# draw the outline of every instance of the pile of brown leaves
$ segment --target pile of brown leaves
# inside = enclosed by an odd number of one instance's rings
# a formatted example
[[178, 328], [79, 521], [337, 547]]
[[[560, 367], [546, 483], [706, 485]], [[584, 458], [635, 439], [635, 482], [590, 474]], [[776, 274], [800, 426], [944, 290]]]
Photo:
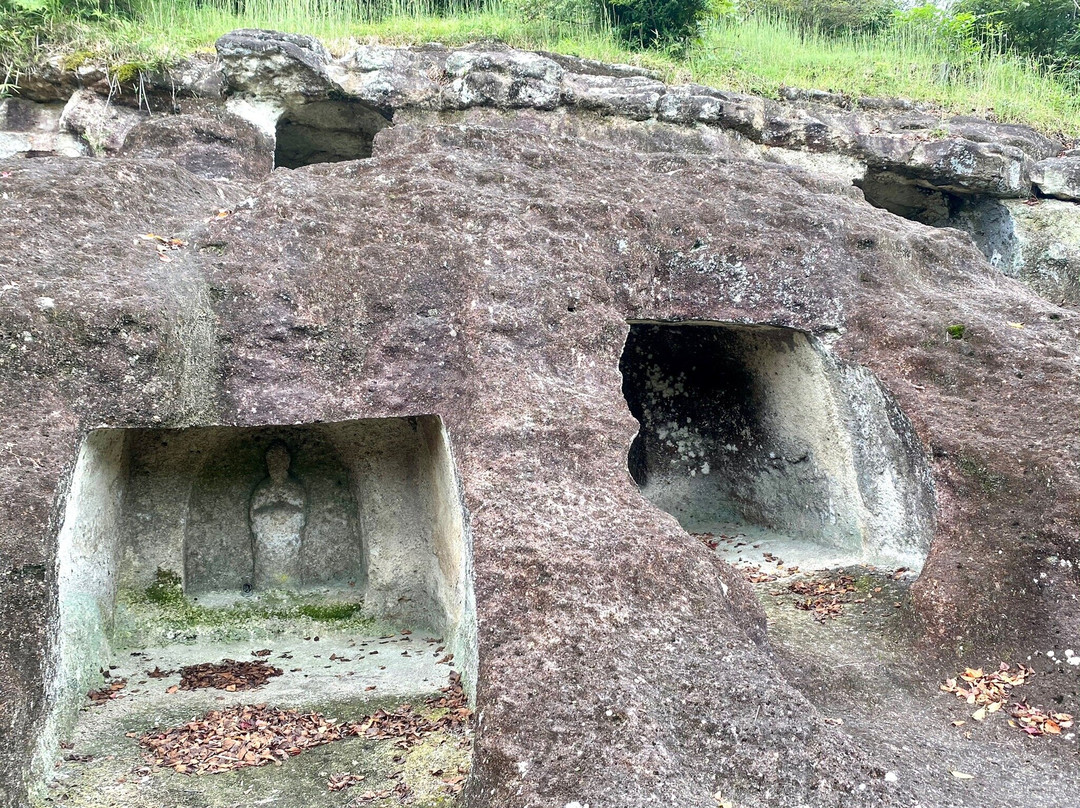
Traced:
[[395, 745], [406, 748], [417, 743], [426, 736], [441, 731], [453, 731], [466, 727], [472, 714], [462, 687], [460, 674], [455, 671], [451, 673], [449, 686], [441, 689], [442, 696], [428, 698], [425, 703], [430, 709], [445, 709], [446, 712], [435, 718], [428, 718], [417, 714], [409, 704], [403, 704], [391, 712], [380, 710], [365, 719], [350, 725], [347, 733], [370, 739], [393, 740]]
[[127, 680], [121, 679], [115, 679], [111, 680], [106, 676], [106, 686], [100, 689], [89, 691], [87, 695], [93, 706], [99, 706], [106, 702], [120, 697], [120, 693], [127, 685]]
[[[1012, 688], [1025, 684], [1036, 672], [1020, 663], [1014, 672], [1007, 663], [1001, 662], [997, 671], [986, 672], [981, 669], [967, 669], [957, 677], [948, 679], [940, 687], [941, 691], [953, 693], [968, 704], [977, 707], [971, 717], [976, 721], [982, 721], [989, 715], [1000, 711], [1010, 699]], [[1056, 735], [1074, 726], [1074, 715], [1058, 712], [1048, 712], [1040, 708], [1030, 707], [1024, 700], [1013, 704], [1010, 710], [1009, 725], [1031, 736]], [[953, 726], [960, 726], [964, 721], [954, 721]]]
[[408, 801], [409, 795], [409, 789], [400, 772], [394, 776], [394, 783], [390, 788], [375, 790], [370, 790], [362, 793], [350, 803], [350, 807], [377, 800], [386, 799], [392, 797], [396, 797], [398, 801], [404, 803]]
[[755, 565], [749, 565], [740, 568], [743, 574], [750, 583], [754, 584], [774, 582], [779, 579], [777, 575], [766, 571]]
[[708, 547], [709, 549], [714, 550], [718, 548], [720, 541], [711, 533], [695, 533], [690, 535], [692, 535]]
[[[152, 765], [169, 767], [180, 773], [205, 774], [281, 762], [309, 748], [352, 736], [393, 741], [405, 749], [434, 732], [459, 730], [467, 727], [471, 714], [458, 672], [452, 672], [450, 684], [424, 703], [429, 709], [442, 711], [433, 719], [418, 714], [406, 703], [391, 712], [381, 710], [354, 723], [338, 724], [317, 713], [302, 714], [295, 710], [283, 710], [260, 705], [236, 706], [220, 711], [211, 711], [202, 718], [173, 729], [148, 733], [139, 742], [149, 752], [143, 757]], [[360, 781], [355, 779], [338, 786], [344, 788]]]
[[342, 737], [342, 728], [317, 713], [303, 714], [295, 710], [281, 710], [261, 704], [234, 707], [207, 713], [203, 718], [167, 731], [149, 733], [140, 739], [140, 745], [150, 751], [144, 756], [149, 764], [169, 767], [180, 773], [204, 774], [281, 762], [309, 748], [337, 740]]
[[329, 791], [334, 792], [340, 791], [358, 784], [365, 780], [367, 776], [348, 773], [343, 773], [331, 775], [328, 780], [328, 787]]
[[204, 688], [213, 688], [231, 692], [258, 688], [267, 683], [271, 677], [283, 675], [283, 670], [262, 661], [240, 661], [225, 659], [220, 664], [208, 663], [182, 667], [179, 690], [192, 690]]
[[1059, 735], [1063, 730], [1071, 728], [1074, 723], [1073, 715], [1065, 713], [1046, 712], [1038, 708], [1031, 708], [1024, 702], [1013, 704], [1010, 714], [1013, 718], [1009, 720], [1009, 725], [1017, 728], [1029, 735], [1036, 736], [1046, 734]]
[[842, 575], [829, 579], [811, 579], [796, 581], [788, 585], [788, 590], [801, 596], [794, 604], [797, 609], [812, 612], [815, 619], [821, 622], [842, 613], [844, 603], [849, 601], [848, 595], [856, 591], [854, 577], [846, 575]]
[[1035, 673], [1033, 669], [1020, 664], [1014, 673], [1007, 663], [1001, 662], [997, 671], [987, 672], [982, 669], [967, 669], [956, 678], [949, 678], [940, 687], [941, 691], [953, 693], [959, 698], [977, 707], [971, 718], [980, 722], [989, 714], [996, 712], [1009, 700], [1011, 688], [1024, 684]]

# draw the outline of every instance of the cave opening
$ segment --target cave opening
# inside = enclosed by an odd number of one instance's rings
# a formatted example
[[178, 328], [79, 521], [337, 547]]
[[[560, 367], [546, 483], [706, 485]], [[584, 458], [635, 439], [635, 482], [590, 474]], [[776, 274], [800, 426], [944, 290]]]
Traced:
[[[51, 711], [39, 739], [36, 764], [42, 788], [61, 789], [67, 804], [90, 808], [107, 797], [119, 804], [231, 804], [242, 786], [245, 802], [273, 801], [285, 793], [291, 806], [325, 805], [325, 789], [310, 788], [311, 767], [363, 765], [377, 781], [382, 748], [360, 749], [346, 738], [306, 760], [253, 769], [238, 780], [223, 773], [187, 784], [167, 778], [122, 776], [147, 761], [143, 734], [197, 720], [236, 702], [358, 721], [383, 706], [441, 698], [448, 683], [459, 682], [470, 699], [475, 684], [476, 626], [468, 523], [448, 432], [436, 414], [325, 423], [176, 429], [96, 429], [85, 435], [63, 504], [58, 537], [58, 619], [48, 684]], [[223, 665], [234, 687], [204, 685], [190, 670]], [[271, 671], [250, 695], [244, 678], [253, 664]], [[467, 766], [471, 747], [454, 736], [455, 765]], [[198, 760], [198, 743], [181, 753]]]
[[[810, 334], [788, 328], [744, 324], [632, 322], [621, 360], [624, 398], [641, 427], [628, 452], [629, 471], [649, 501], [674, 516], [690, 534], [744, 538], [738, 545], [780, 555], [805, 569], [837, 567], [855, 563], [882, 563], [920, 569], [934, 530], [935, 504], [929, 465], [914, 429], [889, 394], [865, 368], [838, 361]], [[746, 553], [720, 545], [737, 557]]]
[[868, 203], [909, 220], [933, 227], [949, 227], [966, 232], [991, 264], [1009, 274], [1017, 260], [1019, 246], [1011, 212], [1002, 200], [982, 194], [962, 194], [943, 189], [925, 187], [888, 171], [868, 171], [863, 179], [856, 182]]
[[365, 159], [371, 157], [374, 138], [377, 133], [392, 124], [379, 111], [358, 102], [329, 100], [311, 102], [294, 107], [280, 117], [276, 126], [275, 166], [293, 168], [320, 163]]

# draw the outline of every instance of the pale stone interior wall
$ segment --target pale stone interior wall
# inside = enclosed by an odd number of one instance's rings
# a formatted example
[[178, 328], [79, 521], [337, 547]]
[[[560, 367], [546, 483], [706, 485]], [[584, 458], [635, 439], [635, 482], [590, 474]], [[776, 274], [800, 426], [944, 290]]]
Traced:
[[473, 589], [472, 544], [465, 510], [462, 506], [463, 495], [448, 434], [440, 419], [431, 417], [420, 420], [420, 435], [423, 447], [422, 456], [428, 459], [424, 466], [423, 483], [428, 492], [427, 501], [432, 506], [430, 535], [434, 537], [433, 548], [437, 562], [429, 578], [444, 624], [441, 629], [448, 634], [449, 647], [471, 693], [477, 674], [477, 630], [476, 609]]
[[100, 671], [108, 668], [110, 651], [107, 637], [113, 621], [120, 566], [120, 548], [117, 538], [121, 533], [123, 503], [128, 475], [128, 456], [125, 433], [118, 430], [100, 430], [89, 433], [81, 446], [69, 484], [57, 541], [58, 623], [53, 655], [48, 664], [47, 696], [50, 706], [36, 749], [34, 771], [41, 772], [58, 753], [60, 740], [69, 734], [87, 692], [104, 684]]
[[721, 324], [672, 325], [633, 323], [623, 359], [624, 387], [631, 410], [643, 426], [630, 452], [631, 469], [648, 500], [675, 516], [689, 532], [711, 532], [731, 524], [750, 524], [876, 562], [892, 562], [920, 568], [933, 532], [934, 497], [928, 464], [909, 424], [868, 371], [844, 367], [802, 332], [783, 328]]

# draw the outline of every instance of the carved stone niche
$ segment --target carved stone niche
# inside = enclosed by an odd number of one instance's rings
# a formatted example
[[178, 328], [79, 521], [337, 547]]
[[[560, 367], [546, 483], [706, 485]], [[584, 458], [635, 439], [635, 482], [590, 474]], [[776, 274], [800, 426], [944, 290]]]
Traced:
[[[363, 490], [379, 486], [369, 469], [352, 471], [346, 455], [356, 456], [358, 447], [335, 442], [324, 427], [188, 430], [170, 435], [152, 431], [133, 435], [126, 545], [133, 571], [139, 579], [161, 567], [181, 569], [185, 592], [196, 595], [257, 593], [277, 589], [296, 591], [318, 587], [348, 587], [362, 593], [366, 582], [367, 557], [360, 519], [360, 500], [373, 498]], [[168, 525], [169, 539], [163, 548], [160, 530], [141, 530], [141, 524]], [[168, 564], [160, 555], [163, 549], [172, 554]], [[183, 543], [182, 565], [176, 548]]]
[[628, 453], [629, 470], [646, 498], [675, 517], [688, 532], [752, 536], [808, 568], [827, 559], [922, 568], [936, 524], [935, 497], [929, 462], [916, 432], [891, 395], [867, 369], [838, 359], [816, 337], [790, 328], [715, 322], [680, 323], [632, 322], [621, 363], [628, 407], [642, 426]]
[[185, 593], [208, 605], [271, 590], [342, 590], [365, 596], [365, 611], [381, 618], [406, 619], [438, 627], [453, 609], [449, 590], [462, 588], [466, 560], [463, 513], [447, 435], [436, 415], [289, 426], [192, 428], [180, 430], [102, 430], [90, 436], [98, 442], [117, 442], [117, 514], [116, 581], [120, 587], [140, 590], [153, 583], [159, 569], [179, 574]]
[[44, 738], [62, 738], [102, 667], [109, 664], [117, 606], [126, 592], [139, 596], [163, 577], [182, 582], [184, 595], [207, 608], [226, 607], [268, 594], [295, 593], [306, 600], [363, 602], [363, 613], [384, 623], [404, 625], [445, 637], [467, 682], [475, 676], [475, 610], [472, 591], [471, 543], [449, 437], [438, 415], [313, 424], [251, 427], [210, 426], [185, 429], [97, 429], [86, 435], [67, 489], [59, 493], [63, 517], [57, 535], [59, 617], [49, 657], [50, 699], [54, 706]]

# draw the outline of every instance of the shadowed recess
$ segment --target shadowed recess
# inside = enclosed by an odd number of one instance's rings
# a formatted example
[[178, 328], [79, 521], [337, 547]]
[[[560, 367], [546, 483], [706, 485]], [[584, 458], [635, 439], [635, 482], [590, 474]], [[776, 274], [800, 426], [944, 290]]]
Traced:
[[307, 103], [290, 109], [278, 120], [276, 131], [275, 166], [297, 168], [307, 165], [369, 158], [372, 152], [373, 139], [380, 130], [390, 125], [389, 121], [377, 111], [366, 105], [357, 102], [337, 101], [322, 101]]
[[792, 329], [753, 325], [632, 323], [621, 362], [625, 398], [641, 426], [627, 456], [630, 472], [650, 502], [672, 514], [691, 533], [721, 533], [734, 530], [766, 531], [796, 545], [812, 564], [814, 556], [921, 567], [934, 528], [934, 495], [928, 463], [910, 423], [868, 370], [837, 361], [811, 336]]

